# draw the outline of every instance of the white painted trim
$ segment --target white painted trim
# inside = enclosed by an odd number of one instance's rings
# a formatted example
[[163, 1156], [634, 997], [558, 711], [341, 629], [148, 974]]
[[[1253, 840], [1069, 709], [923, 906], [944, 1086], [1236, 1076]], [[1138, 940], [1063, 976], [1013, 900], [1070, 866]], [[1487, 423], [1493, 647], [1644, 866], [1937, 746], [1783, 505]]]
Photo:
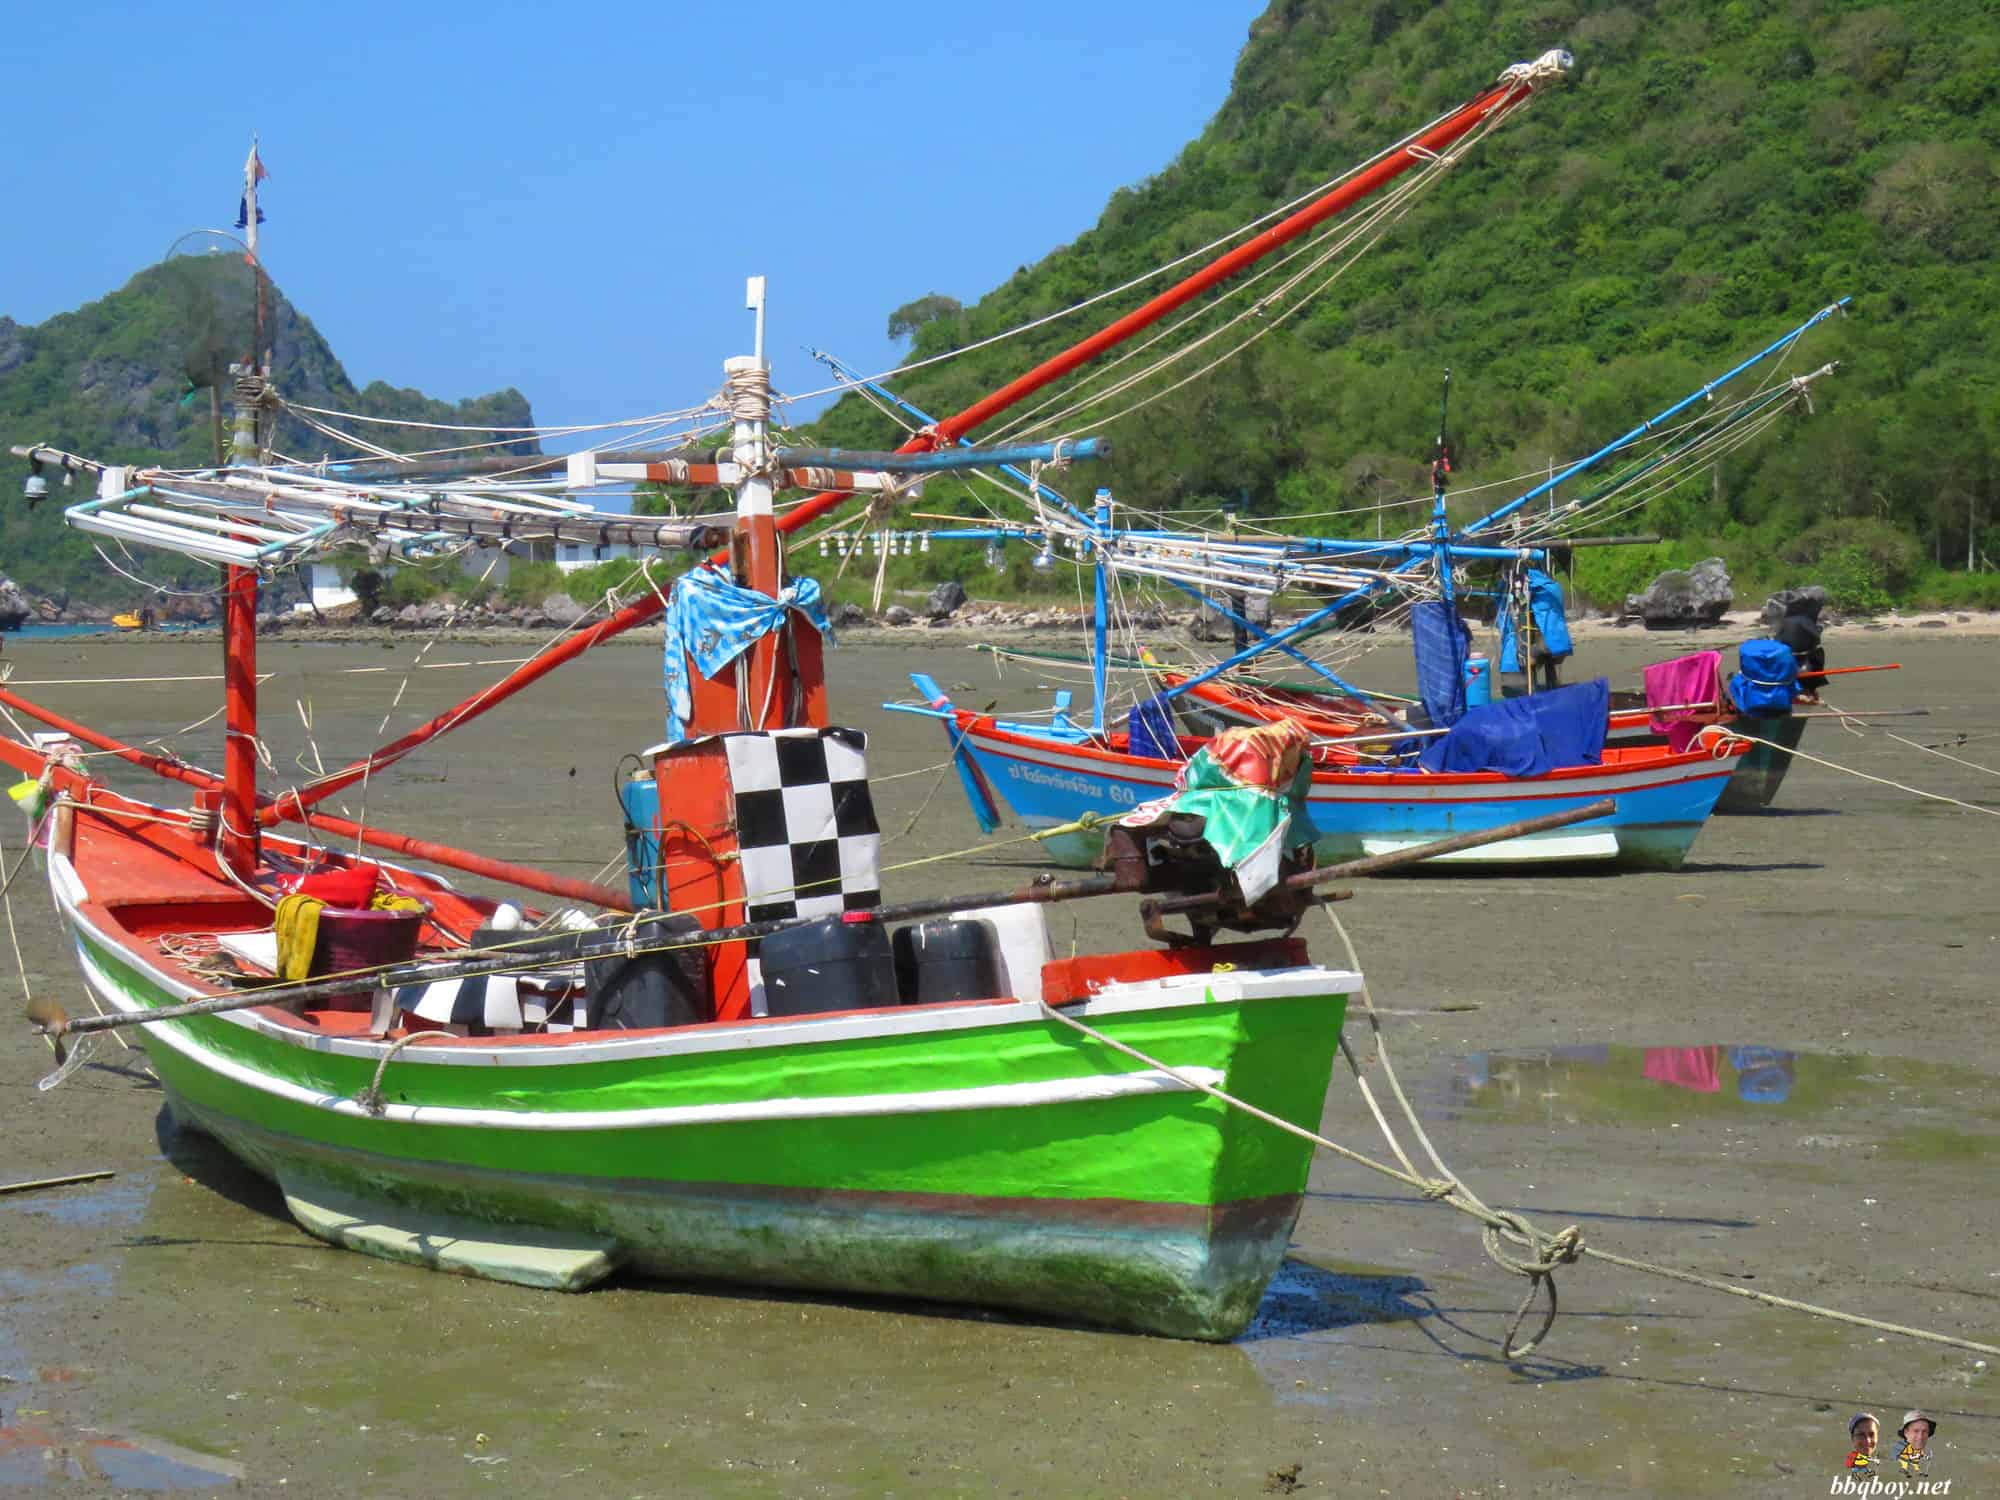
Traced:
[[[1589, 832], [1559, 832], [1525, 836], [1433, 857], [1433, 862], [1454, 864], [1559, 862], [1618, 858], [1621, 851], [1617, 833], [1602, 830]], [[1420, 847], [1432, 840], [1422, 837], [1363, 836], [1361, 844], [1364, 855], [1373, 856]]]
[[[949, 1090], [766, 1100], [614, 1111], [521, 1111], [387, 1103], [377, 1116], [350, 1097], [322, 1093], [259, 1071], [214, 1052], [178, 1029], [161, 1027], [150, 1035], [207, 1071], [268, 1095], [353, 1119], [377, 1119], [400, 1124], [493, 1128], [555, 1133], [855, 1117], [885, 1117], [979, 1110], [1026, 1108], [1191, 1091], [1181, 1077], [1219, 1088], [1226, 1079], [1221, 1069], [1183, 1066], [1176, 1077], [1157, 1070]], [[87, 982], [109, 1002], [117, 989], [86, 951], [78, 954]], [[421, 1060], [409, 1048], [398, 1059]]]
[[[540, 1067], [799, 1046], [876, 1037], [919, 1035], [1038, 1023], [1042, 1018], [1037, 1002], [1019, 1001], [945, 1008], [891, 1009], [750, 1025], [708, 1025], [599, 1041], [407, 1047], [397, 1060], [442, 1066]], [[1309, 966], [1275, 971], [1233, 971], [1221, 976], [1181, 976], [1112, 987], [1068, 1011], [1088, 1019], [1188, 1006], [1187, 980], [1215, 978], [1208, 997], [1215, 1003], [1236, 1003], [1310, 993], [1351, 994], [1363, 983], [1356, 973]], [[62, 916], [79, 933], [87, 933], [177, 999], [207, 999], [213, 994], [165, 973], [144, 956], [102, 930], [77, 908], [89, 897], [68, 859], [56, 854], [50, 858], [50, 879]], [[378, 1061], [389, 1043], [372, 1039], [314, 1035], [247, 1010], [222, 1013], [218, 1018], [303, 1050]], [[145, 1010], [107, 979], [99, 987], [100, 998], [111, 1008], [128, 1014]], [[79, 940], [79, 961], [95, 969]]]

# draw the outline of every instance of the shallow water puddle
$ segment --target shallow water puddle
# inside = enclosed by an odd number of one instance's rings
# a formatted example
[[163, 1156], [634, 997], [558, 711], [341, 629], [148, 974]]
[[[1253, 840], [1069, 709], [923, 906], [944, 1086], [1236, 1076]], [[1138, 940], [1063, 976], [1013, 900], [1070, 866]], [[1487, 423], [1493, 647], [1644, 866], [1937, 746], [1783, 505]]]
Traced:
[[64, 1486], [70, 1483], [109, 1484], [121, 1490], [168, 1491], [216, 1487], [218, 1482], [231, 1483], [244, 1477], [242, 1466], [226, 1459], [198, 1453], [151, 1438], [110, 1435], [87, 1428], [72, 1428], [48, 1418], [25, 1415], [18, 1420], [10, 1419], [0, 1426], [0, 1484], [12, 1489]]
[[[76, 1423], [65, 1409], [92, 1383], [93, 1369], [35, 1363], [10, 1322], [0, 1322], [0, 1486], [10, 1490], [87, 1485], [137, 1491], [210, 1490], [243, 1477], [241, 1465], [152, 1437]], [[110, 1243], [141, 1224], [166, 1167], [129, 1173], [109, 1180], [11, 1197], [0, 1204], [0, 1230], [34, 1217], [87, 1232], [90, 1244]], [[66, 1317], [83, 1316], [88, 1299], [110, 1293], [118, 1279], [113, 1258], [89, 1258], [49, 1267], [10, 1266], [0, 1270], [0, 1296], [60, 1308]]]
[[1494, 1050], [1467, 1054], [1420, 1078], [1413, 1102], [1428, 1116], [1445, 1120], [1564, 1124], [1647, 1124], [1737, 1117], [1807, 1117], [1851, 1108], [1890, 1109], [1914, 1128], [1928, 1122], [1979, 1127], [2000, 1124], [1991, 1079], [1970, 1069], [1887, 1061], [1870, 1055], [1813, 1053], [1766, 1044], [1717, 1044], [1651, 1047], [1596, 1045]]

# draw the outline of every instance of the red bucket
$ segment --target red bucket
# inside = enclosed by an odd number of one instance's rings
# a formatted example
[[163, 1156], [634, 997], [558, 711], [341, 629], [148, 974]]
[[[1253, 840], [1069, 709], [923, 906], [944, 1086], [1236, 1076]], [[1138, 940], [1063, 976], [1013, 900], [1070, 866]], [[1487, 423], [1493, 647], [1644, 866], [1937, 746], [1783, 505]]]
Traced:
[[[329, 907], [321, 909], [310, 972], [314, 976], [330, 975], [404, 961], [414, 956], [423, 924], [431, 911], [427, 905], [411, 910], [382, 910]], [[350, 993], [330, 997], [319, 1002], [316, 1009], [369, 1008], [373, 985]]]

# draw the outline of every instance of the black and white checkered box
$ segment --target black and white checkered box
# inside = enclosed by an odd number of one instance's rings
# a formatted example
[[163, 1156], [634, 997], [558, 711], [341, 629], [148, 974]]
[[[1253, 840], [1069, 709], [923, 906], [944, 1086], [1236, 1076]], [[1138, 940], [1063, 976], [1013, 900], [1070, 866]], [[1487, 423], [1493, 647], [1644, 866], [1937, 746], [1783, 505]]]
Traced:
[[[861, 731], [843, 728], [801, 729], [723, 735], [731, 779], [747, 921], [816, 918], [880, 906], [879, 830], [866, 777], [866, 737]], [[762, 980], [752, 943], [750, 971], [752, 1013], [765, 1014]]]

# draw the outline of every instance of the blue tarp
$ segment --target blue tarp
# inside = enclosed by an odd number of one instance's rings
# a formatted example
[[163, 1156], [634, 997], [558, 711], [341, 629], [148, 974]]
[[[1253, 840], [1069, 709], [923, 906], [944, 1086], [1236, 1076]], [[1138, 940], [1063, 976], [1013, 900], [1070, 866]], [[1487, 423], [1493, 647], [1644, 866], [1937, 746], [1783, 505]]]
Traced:
[[677, 579], [669, 599], [665, 623], [664, 675], [667, 744], [684, 741], [693, 707], [685, 663], [690, 659], [704, 676], [712, 679], [760, 637], [780, 627], [788, 611], [796, 610], [825, 637], [833, 634], [816, 581], [796, 577], [777, 598], [738, 586], [726, 569], [706, 563]]
[[1471, 708], [1447, 734], [1428, 741], [1420, 756], [1420, 765], [1429, 772], [1499, 771], [1513, 776], [1533, 776], [1561, 767], [1601, 763], [1608, 722], [1609, 681], [1600, 679]]
[[1128, 747], [1131, 754], [1175, 761], [1184, 759], [1179, 743], [1170, 697], [1160, 695], [1135, 704], [1128, 714]]
[[1729, 679], [1730, 697], [1742, 712], [1755, 714], [1789, 713], [1799, 690], [1796, 658], [1789, 647], [1776, 640], [1758, 639], [1743, 642], [1739, 649], [1740, 670]]
[[1466, 711], [1464, 673], [1471, 633], [1450, 605], [1436, 601], [1424, 601], [1412, 606], [1411, 622], [1418, 694], [1433, 725], [1443, 727], [1455, 724]]
[[[1527, 572], [1530, 617], [1542, 651], [1556, 661], [1567, 659], [1574, 651], [1566, 621], [1564, 594], [1558, 581], [1542, 570], [1530, 568]], [[1526, 669], [1519, 659], [1517, 634], [1514, 617], [1514, 602], [1510, 594], [1500, 611], [1498, 623], [1501, 637], [1500, 672], [1519, 672]]]

